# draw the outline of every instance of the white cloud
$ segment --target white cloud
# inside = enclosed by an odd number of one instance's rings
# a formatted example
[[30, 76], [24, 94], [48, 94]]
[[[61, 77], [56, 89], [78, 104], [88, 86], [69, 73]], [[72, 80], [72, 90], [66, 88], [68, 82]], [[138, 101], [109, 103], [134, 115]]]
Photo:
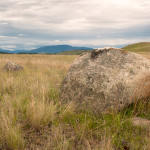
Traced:
[[24, 36], [24, 34], [18, 34], [18, 36]]
[[3, 25], [7, 25], [9, 23], [5, 22], [1, 22], [0, 24]]
[[10, 50], [14, 50], [16, 47], [16, 45], [3, 45], [1, 46], [0, 47], [3, 49]]
[[1, 38], [4, 39], [4, 38], [11, 39], [18, 39], [19, 37], [14, 36], [10, 36], [0, 35], [0, 40]]
[[118, 44], [131, 43], [135, 41], [141, 41], [141, 39], [148, 40], [150, 36], [150, 0], [75, 0], [28, 0], [24, 1], [16, 0], [6, 0], [4, 1], [0, 1], [0, 32], [2, 35], [0, 39], [4, 38], [3, 42], [10, 41], [11, 43], [10, 38], [13, 39], [17, 46], [23, 44], [25, 48], [26, 47], [25, 43], [29, 41], [34, 43], [33, 46], [38, 46], [34, 45], [34, 44], [42, 45], [46, 43], [49, 45], [52, 44], [60, 44], [60, 43], [81, 45], [81, 43], [85, 46], [89, 43], [94, 46], [101, 45], [101, 41], [106, 41], [105, 43], [112, 43]]
[[0, 38], [6, 38], [7, 36], [0, 35]]

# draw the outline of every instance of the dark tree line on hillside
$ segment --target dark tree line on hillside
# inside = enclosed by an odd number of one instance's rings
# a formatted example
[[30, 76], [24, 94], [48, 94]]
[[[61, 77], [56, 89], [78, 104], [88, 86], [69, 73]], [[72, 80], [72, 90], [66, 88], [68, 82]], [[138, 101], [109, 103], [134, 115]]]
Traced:
[[6, 52], [1, 52], [0, 50], [0, 54], [10, 54]]

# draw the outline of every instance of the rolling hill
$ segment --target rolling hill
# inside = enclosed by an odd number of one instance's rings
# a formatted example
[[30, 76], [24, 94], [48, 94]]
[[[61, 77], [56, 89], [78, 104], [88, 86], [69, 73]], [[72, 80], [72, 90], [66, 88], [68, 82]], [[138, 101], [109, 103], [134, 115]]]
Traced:
[[94, 48], [84, 47], [76, 47], [68, 45], [55, 45], [53, 46], [46, 46], [31, 50], [14, 50], [16, 51], [5, 50], [0, 48], [0, 51], [4, 53], [7, 52], [5, 53], [10, 53], [25, 54], [36, 54], [41, 53], [52, 54], [56, 54], [61, 52], [78, 50], [83, 50], [81, 51], [87, 50], [91, 50]]
[[1, 49], [3, 48], [0, 48], [0, 52], [1, 54], [5, 54], [12, 53], [12, 51]]
[[34, 53], [58, 53], [67, 51], [78, 50], [92, 50], [92, 48], [86, 47], [75, 47], [68, 45], [57, 45], [53, 46], [47, 46], [36, 49], [29, 51], [27, 52]]
[[150, 52], [150, 42], [139, 42], [141, 43], [137, 43], [131, 44], [122, 48], [123, 49], [127, 51], [138, 52]]
[[0, 54], [8, 54], [10, 53], [0, 51]]

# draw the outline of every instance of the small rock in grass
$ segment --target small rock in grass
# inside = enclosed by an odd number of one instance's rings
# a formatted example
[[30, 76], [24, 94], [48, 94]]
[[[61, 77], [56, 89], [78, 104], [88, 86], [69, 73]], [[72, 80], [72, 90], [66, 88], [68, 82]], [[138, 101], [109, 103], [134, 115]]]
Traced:
[[19, 71], [25, 69], [23, 67], [16, 63], [12, 62], [8, 62], [4, 67], [3, 70], [5, 71], [9, 71], [7, 72], [12, 71]]
[[150, 127], [150, 120], [145, 119], [138, 117], [133, 117], [132, 119], [132, 123], [134, 126], [145, 127]]

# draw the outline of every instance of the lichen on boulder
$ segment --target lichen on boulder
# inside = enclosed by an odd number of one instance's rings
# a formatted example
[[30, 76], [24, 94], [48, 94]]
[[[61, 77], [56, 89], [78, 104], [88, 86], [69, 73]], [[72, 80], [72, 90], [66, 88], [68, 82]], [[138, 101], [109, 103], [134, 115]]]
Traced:
[[64, 103], [72, 101], [75, 101], [79, 109], [86, 108], [96, 113], [106, 113], [112, 111], [116, 111], [121, 110], [128, 105], [140, 99], [150, 97], [150, 61], [140, 55], [131, 52], [127, 52], [122, 49], [112, 48], [108, 47], [106, 48], [101, 48], [85, 54], [77, 58], [71, 66], [62, 83], [61, 90], [61, 101]]

